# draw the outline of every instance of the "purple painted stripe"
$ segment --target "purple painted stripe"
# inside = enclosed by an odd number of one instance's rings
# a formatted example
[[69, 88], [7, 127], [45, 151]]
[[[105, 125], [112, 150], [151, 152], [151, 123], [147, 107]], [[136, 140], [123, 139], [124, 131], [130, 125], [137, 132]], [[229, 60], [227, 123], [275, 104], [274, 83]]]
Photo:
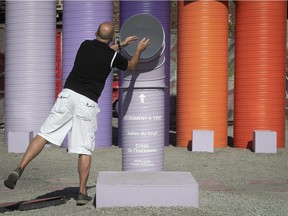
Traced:
[[[82, 41], [86, 39], [94, 39], [96, 30], [97, 30], [99, 24], [105, 21], [113, 21], [113, 1], [64, 1], [63, 3], [63, 70], [62, 74], [63, 78], [63, 85], [66, 80], [73, 66], [76, 53]], [[95, 140], [96, 147], [108, 147], [112, 145], [112, 113], [111, 109], [112, 93], [112, 76], [109, 76], [106, 85], [98, 102], [101, 111], [98, 116], [98, 124], [99, 124], [96, 134], [96, 142]], [[111, 105], [109, 106], [105, 105], [106, 103]], [[64, 147], [67, 143], [67, 138]]]
[[[127, 88], [123, 90], [122, 98], [123, 113], [121, 133], [122, 133], [122, 171], [131, 171], [135, 170], [140, 171], [163, 171], [164, 165], [164, 147], [163, 143], [164, 131], [164, 89], [139, 89]], [[142, 95], [145, 97], [141, 99]], [[131, 94], [132, 90], [134, 94]]]
[[165, 67], [165, 84], [167, 88], [165, 90], [165, 145], [169, 145], [170, 112], [170, 13], [171, 1], [120, 1], [120, 10], [121, 14], [120, 19], [120, 26], [130, 17], [137, 14], [142, 13], [147, 13], [155, 17], [159, 20], [163, 27], [165, 32], [165, 60], [166, 58]]
[[[55, 28], [56, 22], [55, 18], [56, 14], [55, 6], [55, 2], [51, 1], [29, 1], [21, 2], [6, 1], [6, 41], [5, 84], [5, 117], [5, 143], [9, 143], [7, 133], [10, 131], [38, 131], [48, 115], [55, 100], [55, 66], [56, 62], [55, 51]], [[46, 79], [31, 79], [31, 77], [36, 77], [40, 75]], [[24, 97], [30, 98], [30, 100], [23, 100]], [[45, 49], [45, 55], [42, 53]], [[21, 78], [18, 77], [21, 72]], [[41, 44], [41, 49], [38, 45]], [[24, 89], [30, 89], [27, 91]]]

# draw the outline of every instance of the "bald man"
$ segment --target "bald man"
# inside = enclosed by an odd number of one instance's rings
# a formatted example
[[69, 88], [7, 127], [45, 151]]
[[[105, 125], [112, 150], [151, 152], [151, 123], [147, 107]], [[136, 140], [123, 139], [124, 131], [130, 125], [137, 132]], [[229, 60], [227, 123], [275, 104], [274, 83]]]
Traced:
[[46, 144], [50, 143], [60, 147], [68, 132], [71, 130], [71, 141], [68, 147], [68, 152], [78, 154], [79, 192], [76, 205], [85, 205], [92, 199], [87, 193], [86, 187], [89, 175], [91, 164], [91, 155], [95, 146], [95, 139], [94, 134], [97, 128], [97, 116], [100, 111], [98, 104], [98, 100], [103, 90], [107, 78], [114, 67], [123, 70], [134, 71], [140, 59], [141, 52], [145, 50], [149, 43], [149, 39], [143, 38], [138, 44], [135, 52], [130, 60], [125, 59], [117, 50], [130, 44], [138, 40], [137, 36], [130, 36], [120, 43], [116, 44], [112, 44], [114, 37], [114, 25], [110, 22], [105, 22], [100, 24], [95, 34], [97, 39], [91, 40], [86, 40], [82, 42], [77, 52], [73, 68], [68, 77], [62, 90], [59, 94], [57, 99], [49, 115], [43, 124], [37, 136], [31, 141], [18, 166], [8, 177], [4, 182], [5, 186], [13, 190], [17, 182], [26, 167], [43, 149]]

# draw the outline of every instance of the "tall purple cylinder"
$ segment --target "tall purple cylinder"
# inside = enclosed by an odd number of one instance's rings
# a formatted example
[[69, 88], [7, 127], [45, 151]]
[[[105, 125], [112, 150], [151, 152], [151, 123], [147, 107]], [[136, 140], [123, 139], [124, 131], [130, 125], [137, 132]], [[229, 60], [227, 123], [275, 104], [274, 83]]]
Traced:
[[164, 66], [165, 72], [165, 84], [168, 88], [165, 88], [165, 108], [164, 106], [165, 112], [165, 130], [164, 135], [165, 133], [164, 141], [165, 145], [169, 145], [170, 112], [170, 54], [170, 13], [171, 1], [146, 1], [139, 0], [135, 1], [120, 1], [120, 22], [121, 26], [129, 17], [141, 13], [146, 13], [155, 17], [159, 20], [165, 32], [165, 62]]
[[121, 98], [122, 107], [124, 111], [122, 121], [123, 121], [122, 128], [122, 140], [123, 144], [122, 149], [122, 167], [123, 171], [162, 171], [164, 167], [164, 146], [163, 142], [164, 132], [163, 128], [164, 120], [164, 88], [155, 89], [149, 88], [136, 88], [130, 87], [128, 88], [123, 88], [123, 93]]
[[[164, 107], [165, 75], [164, 68], [165, 58], [164, 54], [165, 46], [165, 34], [162, 25], [155, 17], [145, 13], [141, 13], [130, 17], [124, 23], [121, 28], [120, 33], [122, 40], [128, 36], [137, 34], [140, 39], [144, 37], [150, 38], [151, 44], [141, 53], [140, 60], [135, 72], [122, 71], [120, 78], [121, 82], [120, 90], [121, 100], [119, 116], [119, 121], [121, 126], [118, 133], [121, 134], [122, 154], [122, 167], [123, 171], [162, 171], [164, 166], [164, 112]], [[131, 58], [135, 52], [137, 44], [133, 44], [123, 48], [122, 52], [124, 56]]]
[[11, 131], [16, 132], [32, 132], [37, 133], [48, 115], [51, 109], [55, 99], [55, 66], [56, 58], [55, 54], [56, 32], [56, 1], [52, 0], [46, 1], [6, 1], [6, 49], [5, 72], [5, 139], [7, 140], [7, 133]]
[[[109, 0], [107, 1], [83, 1], [65, 0], [63, 3], [63, 64], [62, 79], [64, 84], [73, 66], [75, 57], [78, 49], [82, 41], [88, 39], [95, 39], [95, 33], [99, 25], [100, 24], [105, 21], [113, 21], [113, 2]], [[98, 116], [98, 123], [102, 124], [98, 128], [95, 134], [95, 142], [96, 147], [108, 147], [112, 145], [112, 113], [111, 109], [112, 93], [112, 73], [106, 81], [106, 85], [98, 102], [101, 111]], [[66, 140], [62, 145], [67, 146]]]

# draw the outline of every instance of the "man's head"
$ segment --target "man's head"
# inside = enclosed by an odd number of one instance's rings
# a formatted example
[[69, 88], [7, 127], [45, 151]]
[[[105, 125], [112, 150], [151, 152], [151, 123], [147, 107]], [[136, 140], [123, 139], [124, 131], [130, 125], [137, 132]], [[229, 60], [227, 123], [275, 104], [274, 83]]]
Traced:
[[98, 39], [103, 40], [107, 42], [111, 42], [113, 40], [114, 34], [114, 27], [113, 23], [109, 22], [103, 22], [103, 23], [99, 25], [98, 29], [95, 34], [97, 38]]

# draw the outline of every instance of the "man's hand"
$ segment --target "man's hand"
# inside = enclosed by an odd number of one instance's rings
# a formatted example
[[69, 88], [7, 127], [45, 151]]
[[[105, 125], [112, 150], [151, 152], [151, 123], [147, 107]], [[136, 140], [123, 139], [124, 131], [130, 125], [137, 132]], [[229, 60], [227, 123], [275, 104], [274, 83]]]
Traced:
[[110, 45], [110, 48], [116, 51], [120, 49], [122, 47], [126, 47], [127, 45], [132, 43], [136, 41], [137, 39], [138, 41], [138, 37], [136, 36], [131, 36], [127, 37], [124, 41], [120, 42], [120, 45], [118, 41], [117, 45], [116, 43]]
[[127, 45], [132, 43], [136, 41], [137, 39], [138, 41], [138, 37], [136, 36], [130, 36], [128, 37], [123, 41], [119, 44], [123, 47], [127, 46]]
[[149, 37], [147, 40], [145, 37], [138, 43], [137, 50], [141, 52], [145, 50], [148, 46], [149, 44], [149, 39], [150, 41]]
[[141, 52], [145, 50], [149, 44], [149, 37], [147, 40], [145, 37], [138, 43], [137, 48], [134, 54], [131, 59], [131, 60], [128, 61], [128, 63], [127, 70], [132, 71], [134, 71], [135, 70], [138, 63], [139, 63]]

